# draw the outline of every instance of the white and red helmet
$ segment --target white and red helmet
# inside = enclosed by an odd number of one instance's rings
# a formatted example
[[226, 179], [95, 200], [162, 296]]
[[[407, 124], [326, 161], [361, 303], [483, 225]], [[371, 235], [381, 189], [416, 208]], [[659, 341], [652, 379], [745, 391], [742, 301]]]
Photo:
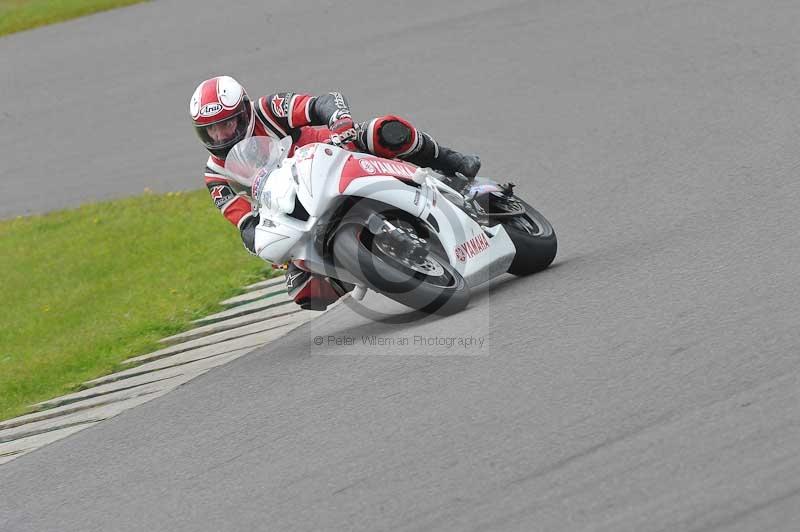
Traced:
[[240, 141], [252, 135], [254, 124], [254, 110], [243, 86], [230, 76], [219, 76], [204, 81], [197, 87], [190, 101], [190, 112], [195, 130], [207, 150], [217, 157], [224, 159], [231, 148]]

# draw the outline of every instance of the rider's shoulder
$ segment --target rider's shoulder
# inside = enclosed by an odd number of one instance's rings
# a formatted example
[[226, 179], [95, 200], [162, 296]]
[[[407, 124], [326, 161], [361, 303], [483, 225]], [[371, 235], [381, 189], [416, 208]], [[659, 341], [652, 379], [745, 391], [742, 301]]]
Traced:
[[215, 156], [216, 155], [210, 155], [207, 160], [206, 165], [206, 171], [219, 172], [225, 168], [225, 160]]

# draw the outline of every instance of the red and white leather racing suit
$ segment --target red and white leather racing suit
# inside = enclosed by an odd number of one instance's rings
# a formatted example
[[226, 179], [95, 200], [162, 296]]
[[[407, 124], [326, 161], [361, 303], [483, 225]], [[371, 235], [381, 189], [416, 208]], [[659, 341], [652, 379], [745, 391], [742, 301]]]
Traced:
[[[360, 124], [354, 128], [348, 103], [342, 94], [336, 92], [315, 96], [300, 93], [282, 92], [259, 98], [251, 103], [254, 111], [254, 123], [252, 135], [271, 136], [278, 139], [289, 136], [294, 140], [291, 153], [298, 147], [315, 142], [326, 142], [335, 134], [343, 137], [352, 133], [351, 142], [342, 146], [354, 145], [360, 151], [389, 159], [400, 158], [421, 166], [430, 167], [452, 175], [459, 172], [468, 177], [474, 177], [480, 167], [480, 159], [473, 155], [465, 155], [440, 145], [428, 134], [414, 128], [408, 121], [393, 115], [382, 116]], [[248, 190], [223, 175], [225, 160], [211, 154], [206, 164], [205, 181], [215, 205], [228, 220], [240, 229], [246, 247], [251, 251], [254, 229], [258, 221]], [[337, 299], [350, 288], [337, 281], [305, 272], [296, 265], [289, 264], [287, 274], [287, 290], [302, 307], [320, 310]]]
[[[328, 142], [333, 132], [326, 126], [342, 117], [350, 118], [349, 108], [342, 94], [334, 93], [318, 96], [284, 92], [261, 97], [252, 102], [255, 111], [253, 135], [280, 138], [291, 136], [294, 141], [289, 156], [299, 147], [316, 142]], [[362, 151], [386, 158], [402, 158], [420, 153], [420, 149], [428, 138], [428, 146], [438, 148], [430, 135], [418, 132], [407, 120], [394, 116], [383, 116], [359, 125], [360, 134], [354, 143]], [[204, 177], [205, 183], [216, 206], [229, 221], [243, 231], [255, 215], [250, 190], [224, 175], [225, 160], [211, 154], [207, 161]], [[327, 304], [337, 299], [348, 289], [335, 281], [332, 286], [329, 279], [315, 275], [303, 275], [299, 267], [289, 264], [287, 276], [287, 288], [296, 302], [305, 308], [324, 309]], [[386, 123], [398, 123], [405, 127], [408, 134], [401, 144], [388, 145], [379, 134]]]

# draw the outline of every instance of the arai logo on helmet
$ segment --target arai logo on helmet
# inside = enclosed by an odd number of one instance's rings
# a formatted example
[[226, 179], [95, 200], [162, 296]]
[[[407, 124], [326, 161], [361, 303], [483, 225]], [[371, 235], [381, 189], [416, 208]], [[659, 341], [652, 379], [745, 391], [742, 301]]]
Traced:
[[200, 111], [200, 116], [207, 117], [214, 116], [218, 114], [223, 110], [223, 106], [219, 103], [210, 103], [203, 106]]

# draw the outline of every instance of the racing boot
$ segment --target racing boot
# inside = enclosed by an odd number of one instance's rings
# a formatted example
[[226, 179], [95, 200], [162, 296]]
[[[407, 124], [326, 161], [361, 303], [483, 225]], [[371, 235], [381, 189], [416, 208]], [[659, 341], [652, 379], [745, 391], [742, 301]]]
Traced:
[[314, 274], [300, 268], [293, 263], [289, 263], [286, 273], [286, 286], [288, 295], [304, 310], [312, 310], [323, 311], [331, 304], [338, 300], [341, 296], [354, 289], [354, 285], [342, 282], [335, 279]]
[[402, 158], [419, 166], [428, 167], [441, 172], [447, 176], [455, 176], [459, 174], [470, 180], [476, 176], [481, 166], [481, 162], [479, 156], [472, 154], [463, 154], [450, 148], [440, 145], [428, 134], [424, 132], [419, 132], [420, 144], [418, 149]]

